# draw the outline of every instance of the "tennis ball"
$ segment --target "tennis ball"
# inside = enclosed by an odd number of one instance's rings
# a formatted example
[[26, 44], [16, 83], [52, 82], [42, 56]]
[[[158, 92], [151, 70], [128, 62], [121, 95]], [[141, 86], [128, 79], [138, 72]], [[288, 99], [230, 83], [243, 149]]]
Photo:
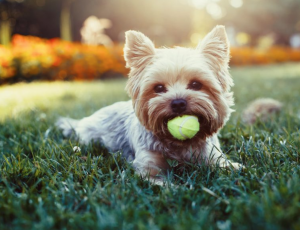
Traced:
[[200, 129], [200, 122], [199, 124], [198, 119], [196, 116], [188, 115], [184, 115], [182, 116], [176, 117], [171, 120], [169, 120], [167, 124], [169, 132], [170, 132], [173, 137], [179, 140], [184, 140], [193, 138], [197, 133]]

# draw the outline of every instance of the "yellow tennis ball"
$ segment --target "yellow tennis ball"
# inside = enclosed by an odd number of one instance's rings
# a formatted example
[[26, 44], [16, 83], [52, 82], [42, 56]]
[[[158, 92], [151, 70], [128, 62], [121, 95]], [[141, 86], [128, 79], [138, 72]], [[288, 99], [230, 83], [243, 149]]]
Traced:
[[169, 132], [170, 132], [173, 137], [179, 140], [184, 140], [193, 138], [198, 132], [200, 129], [200, 124], [197, 117], [196, 116], [188, 115], [184, 115], [182, 116], [176, 117], [171, 120], [169, 120], [167, 124]]

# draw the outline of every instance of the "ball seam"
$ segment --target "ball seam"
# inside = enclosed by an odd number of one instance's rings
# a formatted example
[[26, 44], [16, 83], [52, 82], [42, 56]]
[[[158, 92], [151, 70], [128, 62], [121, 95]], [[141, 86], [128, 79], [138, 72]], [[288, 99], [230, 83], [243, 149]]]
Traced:
[[179, 127], [179, 132], [182, 137], [186, 139], [189, 138], [187, 136], [182, 133], [182, 128], [185, 122], [190, 119], [194, 119], [198, 121], [199, 120], [195, 117], [191, 116], [187, 117], [186, 117], [181, 123]]

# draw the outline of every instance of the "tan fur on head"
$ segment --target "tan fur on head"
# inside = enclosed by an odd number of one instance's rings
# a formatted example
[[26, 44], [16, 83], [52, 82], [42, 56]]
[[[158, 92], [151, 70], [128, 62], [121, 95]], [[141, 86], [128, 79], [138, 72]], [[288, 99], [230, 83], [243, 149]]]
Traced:
[[[167, 130], [166, 122], [171, 118], [181, 114], [174, 114], [170, 105], [173, 100], [178, 99], [184, 99], [187, 103], [187, 107], [183, 114], [191, 114], [197, 116], [201, 124], [201, 129], [197, 136], [190, 141], [196, 142], [212, 135], [218, 131], [227, 121], [232, 111], [230, 107], [234, 104], [233, 100], [233, 96], [230, 89], [233, 84], [232, 80], [228, 72], [229, 52], [229, 46], [225, 30], [223, 26], [217, 26], [200, 42], [196, 49], [182, 48], [178, 47], [171, 49], [155, 49], [153, 44], [148, 37], [139, 32], [132, 31], [126, 32], [126, 42], [124, 50], [124, 54], [127, 66], [131, 68], [128, 82], [126, 88], [128, 93], [132, 98], [135, 113], [142, 124], [161, 139], [172, 142], [177, 141], [172, 138]], [[193, 90], [188, 87], [194, 81], [200, 82], [203, 87], [199, 90]], [[153, 88], [159, 84], [165, 87], [167, 91], [160, 93], [156, 93]]]

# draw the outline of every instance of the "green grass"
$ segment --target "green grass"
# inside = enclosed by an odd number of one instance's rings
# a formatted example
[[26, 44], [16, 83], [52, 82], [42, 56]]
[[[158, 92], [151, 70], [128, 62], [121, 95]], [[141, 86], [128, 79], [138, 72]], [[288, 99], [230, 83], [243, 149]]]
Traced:
[[[120, 153], [111, 154], [102, 146], [96, 143], [81, 147], [81, 153], [73, 153], [72, 148], [80, 144], [74, 139], [68, 140], [63, 138], [61, 132], [52, 126], [59, 115], [68, 115], [79, 118], [116, 101], [129, 99], [123, 89], [125, 84], [125, 80], [101, 82], [79, 83], [34, 83], [0, 87], [0, 229], [167, 229], [273, 229], [300, 229], [300, 169], [299, 165], [300, 127], [300, 64], [286, 64], [278, 66], [233, 68], [231, 72], [235, 81], [236, 112], [219, 135], [223, 149], [231, 159], [241, 162], [247, 167], [244, 171], [233, 171], [201, 165], [188, 164], [183, 168], [181, 164], [174, 167], [169, 181], [176, 185], [162, 187], [155, 185], [135, 174], [133, 168], [121, 158]], [[284, 110], [265, 123], [258, 122], [255, 126], [245, 126], [240, 121], [240, 114], [246, 104], [257, 97], [271, 97], [284, 102]]]

